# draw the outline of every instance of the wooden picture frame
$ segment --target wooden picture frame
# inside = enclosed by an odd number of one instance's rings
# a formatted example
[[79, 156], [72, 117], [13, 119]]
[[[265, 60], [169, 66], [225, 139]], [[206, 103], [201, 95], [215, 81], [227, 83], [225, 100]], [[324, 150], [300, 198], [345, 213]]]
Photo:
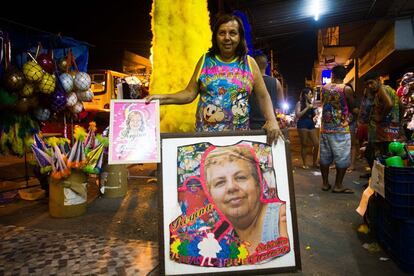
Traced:
[[146, 163], [156, 163], [160, 162], [160, 140], [159, 101], [155, 100], [148, 103], [143, 100], [111, 100], [110, 117], [109, 145], [108, 164], [123, 164]]
[[[248, 274], [253, 272], [260, 274], [300, 271], [301, 267], [292, 170], [288, 144], [281, 138], [271, 147], [266, 144], [266, 135], [261, 131], [230, 132], [209, 134], [205, 133], [165, 134], [161, 135], [162, 161], [159, 165], [160, 201], [160, 271], [162, 275]], [[262, 233], [257, 235], [251, 233]]]

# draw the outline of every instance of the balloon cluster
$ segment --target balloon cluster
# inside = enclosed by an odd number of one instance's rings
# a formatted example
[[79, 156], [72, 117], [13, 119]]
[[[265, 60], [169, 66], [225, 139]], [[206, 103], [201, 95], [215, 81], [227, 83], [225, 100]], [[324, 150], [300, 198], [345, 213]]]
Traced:
[[[76, 65], [75, 58], [70, 50], [65, 62], [64, 60], [60, 61], [59, 66], [62, 72], [59, 76], [59, 80], [62, 86], [63, 91], [66, 93], [66, 107], [74, 114], [78, 114], [84, 110], [83, 103], [85, 101], [92, 101], [93, 97], [93, 92], [90, 90], [91, 86], [91, 77], [85, 72], [79, 72]], [[69, 68], [73, 65], [75, 69], [74, 71], [69, 71]], [[65, 66], [66, 66], [66, 70], [62, 70]]]
[[[76, 115], [83, 111], [83, 101], [91, 101], [93, 97], [93, 93], [90, 89], [91, 83], [91, 77], [85, 72], [79, 72], [76, 65], [74, 56], [70, 50], [67, 57], [63, 58], [57, 62], [53, 59], [53, 52], [51, 49], [46, 53], [42, 53], [33, 57], [32, 53], [27, 53], [30, 58], [22, 67], [21, 70], [15, 66], [8, 65], [2, 77], [2, 85], [0, 88], [0, 106], [6, 108], [14, 110], [21, 114], [31, 113], [37, 121], [48, 121], [52, 113], [56, 113], [62, 111], [67, 108], [72, 114]], [[75, 70], [71, 70], [74, 66]]]

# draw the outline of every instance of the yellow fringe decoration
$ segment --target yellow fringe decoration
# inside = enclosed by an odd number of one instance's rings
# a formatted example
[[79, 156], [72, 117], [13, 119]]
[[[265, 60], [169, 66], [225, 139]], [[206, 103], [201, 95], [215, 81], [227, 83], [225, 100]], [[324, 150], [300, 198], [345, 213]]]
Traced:
[[47, 142], [50, 146], [55, 147], [59, 144], [59, 141], [60, 139], [56, 137], [51, 137], [47, 139]]
[[[150, 94], [164, 94], [176, 92], [185, 88], [191, 78], [198, 60], [211, 47], [211, 32], [209, 20], [208, 4], [206, 0], [202, 1], [181, 0], [172, 2], [168, 0], [154, 0], [151, 13], [153, 38], [152, 45], [152, 71], [150, 83]], [[198, 98], [190, 104], [184, 105], [165, 105], [160, 108], [161, 132], [195, 132], [195, 114]]]
[[86, 139], [87, 134], [86, 129], [78, 125], [76, 125], [74, 131], [74, 136], [73, 134], [74, 138], [78, 141], [84, 141], [85, 137]]

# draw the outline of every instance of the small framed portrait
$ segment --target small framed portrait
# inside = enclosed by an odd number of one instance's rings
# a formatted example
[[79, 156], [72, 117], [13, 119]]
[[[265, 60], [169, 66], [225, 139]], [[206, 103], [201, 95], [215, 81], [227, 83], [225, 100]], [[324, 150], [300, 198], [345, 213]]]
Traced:
[[160, 270], [163, 275], [241, 274], [254, 272], [259, 274], [295, 271], [301, 269], [293, 180], [288, 144], [281, 139], [273, 146], [266, 145], [266, 136], [262, 130], [241, 132], [182, 134], [163, 134], [161, 138], [163, 163], [159, 165], [161, 188], [159, 202], [163, 205], [160, 209]]
[[154, 163], [160, 162], [160, 134], [159, 111], [159, 102], [158, 100], [145, 103], [145, 100], [111, 100], [110, 119], [109, 144], [108, 164]]

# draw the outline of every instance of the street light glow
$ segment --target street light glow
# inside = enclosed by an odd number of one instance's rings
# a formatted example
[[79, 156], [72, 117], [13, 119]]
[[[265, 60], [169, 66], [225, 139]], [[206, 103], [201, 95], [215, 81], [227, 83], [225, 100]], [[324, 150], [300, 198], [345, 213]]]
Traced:
[[321, 8], [320, 4], [320, 0], [313, 0], [311, 5], [311, 9], [312, 13], [314, 16], [314, 20], [317, 21], [318, 21], [320, 12], [320, 8]]
[[329, 1], [323, 0], [305, 0], [306, 5], [305, 6], [305, 11], [304, 11], [307, 15], [308, 16], [312, 16], [315, 21], [318, 21], [323, 14], [327, 12], [326, 11], [329, 5]]

